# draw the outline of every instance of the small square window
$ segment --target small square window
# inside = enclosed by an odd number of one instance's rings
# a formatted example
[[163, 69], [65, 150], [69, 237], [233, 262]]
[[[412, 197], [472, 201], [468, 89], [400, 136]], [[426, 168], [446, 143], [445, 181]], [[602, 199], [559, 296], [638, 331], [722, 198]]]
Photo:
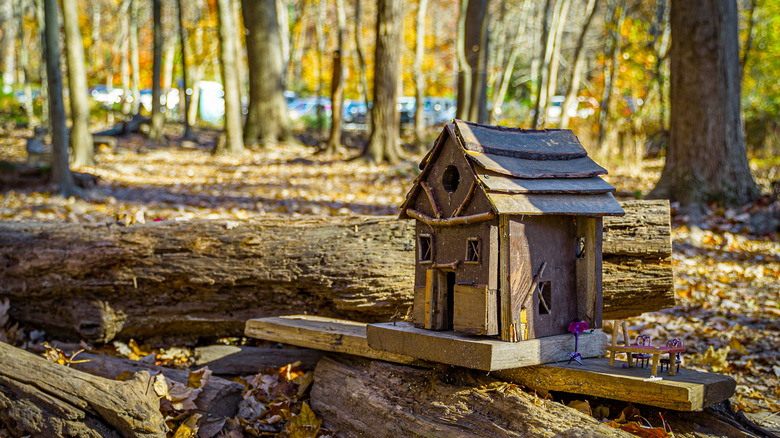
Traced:
[[473, 263], [479, 263], [480, 259], [480, 238], [467, 238], [467, 252], [465, 261]]
[[419, 262], [432, 262], [433, 258], [432, 235], [424, 235], [420, 234], [418, 240]]

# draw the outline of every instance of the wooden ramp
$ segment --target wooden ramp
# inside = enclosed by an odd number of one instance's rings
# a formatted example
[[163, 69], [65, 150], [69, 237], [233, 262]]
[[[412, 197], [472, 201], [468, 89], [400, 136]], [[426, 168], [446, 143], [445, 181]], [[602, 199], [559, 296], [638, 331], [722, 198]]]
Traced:
[[562, 363], [550, 364], [500, 371], [493, 375], [500, 379], [534, 388], [594, 396], [684, 411], [697, 411], [730, 398], [734, 394], [736, 383], [731, 377], [719, 374], [700, 372], [681, 368], [675, 376], [670, 376], [668, 372], [658, 373], [662, 380], [650, 379], [650, 367], [642, 368], [638, 367], [624, 368], [619, 363], [610, 367], [608, 358], [592, 358], [583, 361], [583, 365]]
[[[451, 331], [436, 331], [416, 328], [408, 322], [371, 324], [367, 328], [368, 344], [371, 348], [414, 357], [425, 360], [487, 371], [493, 371], [568, 360], [575, 347], [575, 338], [571, 334], [552, 336], [518, 342], [508, 342], [486, 337], [465, 335]], [[579, 335], [579, 351], [583, 357], [596, 357], [604, 355], [608, 337], [599, 331]]]
[[[661, 380], [650, 380], [650, 368], [624, 368], [619, 364], [610, 367], [608, 358], [583, 359], [583, 365], [564, 362], [513, 368], [491, 373], [494, 377], [533, 388], [594, 396], [683, 411], [697, 411], [727, 399], [734, 394], [736, 383], [731, 377], [710, 373], [698, 372], [681, 368], [674, 377], [665, 372], [660, 373]], [[423, 366], [432, 364], [408, 355], [377, 349], [377, 342], [383, 347], [398, 336], [398, 332], [411, 330], [408, 323], [389, 323], [368, 325], [351, 321], [305, 315], [261, 318], [247, 321], [244, 333], [250, 337], [304, 347], [377, 359], [391, 362]], [[439, 340], [401, 337], [410, 344], [402, 348], [419, 353], [429, 360], [474, 368], [483, 369], [492, 364], [506, 364], [513, 361], [502, 345], [519, 345], [501, 341], [453, 342], [460, 337], [448, 332], [440, 332]], [[562, 339], [557, 339], [544, 346], [526, 347], [525, 353], [540, 359], [567, 355], [574, 347]], [[592, 336], [597, 347], [602, 350], [607, 341], [602, 333], [595, 332]], [[371, 337], [381, 334], [379, 341], [369, 342]], [[494, 358], [493, 363], [485, 360], [491, 353]], [[469, 358], [470, 352], [475, 354], [475, 358]], [[501, 344], [494, 347], [491, 342]], [[560, 351], [552, 352], [553, 347]]]

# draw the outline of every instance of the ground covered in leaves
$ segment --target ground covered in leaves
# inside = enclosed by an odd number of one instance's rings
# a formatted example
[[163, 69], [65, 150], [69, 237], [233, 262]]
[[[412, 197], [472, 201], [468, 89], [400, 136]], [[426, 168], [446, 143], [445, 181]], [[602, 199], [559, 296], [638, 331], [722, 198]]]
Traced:
[[[298, 143], [275, 146], [237, 156], [213, 156], [210, 152], [216, 139], [216, 132], [200, 131], [197, 142], [154, 144], [139, 135], [120, 138], [117, 148], [100, 148], [96, 156], [96, 165], [75, 170], [99, 177], [97, 186], [80, 197], [62, 198], [34, 179], [0, 190], [0, 220], [101, 223], [118, 221], [124, 223], [201, 218], [246, 218], [261, 215], [394, 215], [418, 171], [419, 154], [397, 165], [371, 165], [346, 159], [357, 153], [354, 149], [341, 156], [318, 155], [316, 148]], [[734, 406], [751, 414], [758, 423], [775, 430], [780, 429], [780, 277], [780, 202], [771, 184], [780, 178], [780, 161], [752, 162], [756, 178], [766, 196], [754, 204], [731, 210], [712, 205], [696, 225], [673, 208], [673, 262], [678, 306], [630, 320], [631, 333], [645, 333], [656, 339], [681, 338], [686, 346], [685, 367], [728, 374], [737, 380], [737, 393], [732, 400]], [[311, 377], [292, 366], [281, 371], [245, 377], [245, 402], [240, 415], [222, 426], [227, 436], [261, 435], [318, 436], [328, 435], [305, 401]], [[612, 170], [608, 179], [623, 197], [646, 194], [659, 175], [662, 162], [647, 162], [640, 168], [605, 165]], [[0, 171], [6, 171], [11, 163], [25, 163], [25, 131], [0, 133]], [[153, 360], [166, 364], [166, 350], [142, 351], [142, 347], [117, 343], [111, 348], [116, 355], [141, 358], [154, 354]], [[21, 329], [14, 327], [0, 304], [0, 339], [19, 339]], [[173, 429], [185, 428], [188, 418], [180, 408], [171, 410]], [[51, 350], [48, 357], [67, 363], [70, 354]], [[161, 397], [172, 399], [173, 388], [160, 384]], [[179, 367], [187, 364], [187, 349], [180, 349]]]

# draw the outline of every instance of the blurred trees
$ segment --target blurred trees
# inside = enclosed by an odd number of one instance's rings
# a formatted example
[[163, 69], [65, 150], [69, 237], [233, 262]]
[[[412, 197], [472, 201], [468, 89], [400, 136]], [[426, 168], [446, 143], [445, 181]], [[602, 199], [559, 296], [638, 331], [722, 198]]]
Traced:
[[231, 0], [217, 0], [219, 25], [218, 29], [220, 45], [219, 54], [224, 94], [224, 105], [225, 109], [224, 124], [225, 134], [222, 141], [218, 142], [216, 153], [225, 153], [236, 154], [244, 151], [240, 94], [240, 82], [238, 72], [238, 65], [236, 41], [236, 28], [233, 19], [233, 11], [231, 5]]
[[153, 72], [151, 106], [151, 125], [148, 137], [154, 141], [160, 141], [163, 137], [162, 131], [164, 122], [161, 103], [162, 89], [161, 82], [163, 39], [162, 20], [162, 0], [153, 0]]
[[90, 121], [90, 112], [85, 68], [84, 47], [79, 24], [79, 8], [76, 0], [62, 0], [63, 25], [66, 45], [65, 49], [67, 62], [69, 97], [71, 113], [71, 121], [70, 144], [73, 154], [73, 166], [94, 165], [93, 157], [94, 153], [93, 139], [89, 129]]
[[670, 142], [667, 149], [666, 162], [661, 178], [651, 195], [678, 201], [685, 206], [701, 206], [708, 201], [721, 201], [737, 205], [757, 199], [758, 192], [747, 162], [743, 135], [740, 105], [741, 85], [738, 32], [738, 14], [736, 0], [690, 0], [686, 2], [671, 2], [671, 30], [674, 43], [671, 48], [671, 93]]

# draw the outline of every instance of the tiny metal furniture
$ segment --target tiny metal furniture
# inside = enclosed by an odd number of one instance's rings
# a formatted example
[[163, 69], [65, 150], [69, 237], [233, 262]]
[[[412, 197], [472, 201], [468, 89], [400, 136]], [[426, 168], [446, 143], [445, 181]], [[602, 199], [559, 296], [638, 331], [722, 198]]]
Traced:
[[[636, 360], [637, 364], [641, 363], [641, 367], [645, 367], [650, 359], [651, 359], [652, 355], [647, 353], [641, 352], [643, 353], [631, 353], [632, 359]], [[651, 337], [645, 334], [640, 334], [642, 335], [637, 336], [636, 341], [636, 346], [651, 346]]]
[[[676, 348], [683, 348], [683, 342], [679, 339], [675, 338], [667, 341], [667, 347]], [[663, 371], [664, 366], [670, 369], [672, 354], [670, 354], [669, 357], [664, 357], [660, 358], [661, 370]], [[675, 353], [675, 357], [676, 371], [679, 372], [679, 368], [681, 363], [681, 356], [679, 352]]]

